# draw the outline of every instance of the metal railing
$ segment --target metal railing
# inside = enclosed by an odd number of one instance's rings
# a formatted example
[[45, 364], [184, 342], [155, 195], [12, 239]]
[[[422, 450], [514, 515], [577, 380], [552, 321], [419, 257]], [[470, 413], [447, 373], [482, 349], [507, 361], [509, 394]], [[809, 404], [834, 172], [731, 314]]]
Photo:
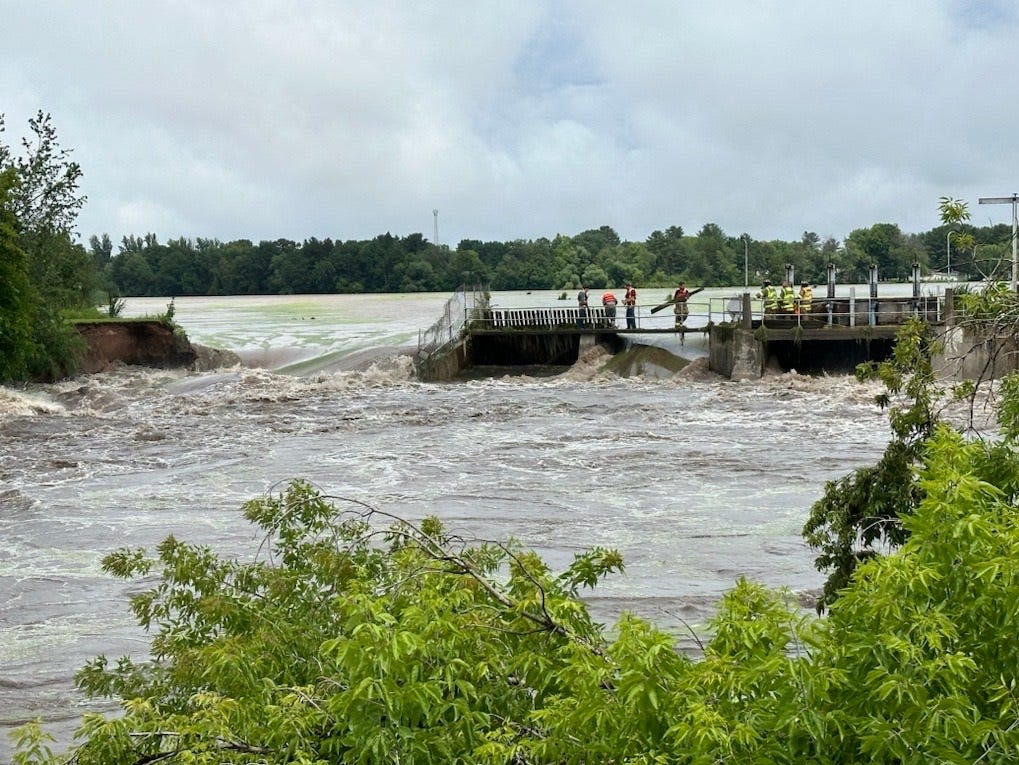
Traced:
[[[797, 301], [791, 310], [783, 307], [767, 307], [760, 298], [752, 297], [750, 303], [751, 322], [782, 326], [863, 326], [896, 325], [904, 323], [908, 318], [915, 317], [931, 323], [940, 323], [944, 316], [944, 297], [935, 295], [926, 295], [915, 297], [858, 298], [852, 294], [847, 297], [828, 298], [815, 296], [807, 309]], [[708, 321], [738, 323], [743, 319], [742, 294], [736, 294], [727, 298], [712, 298], [708, 314]]]
[[[522, 329], [533, 330], [539, 329], [556, 330], [656, 330], [660, 331], [675, 327], [675, 316], [671, 306], [652, 315], [650, 305], [642, 306], [634, 306], [633, 316], [627, 316], [627, 307], [617, 305], [614, 310], [603, 306], [591, 306], [584, 308], [577, 306], [561, 307], [549, 306], [522, 307], [501, 309], [493, 308], [474, 312], [470, 321], [469, 329], [473, 331], [509, 331]], [[686, 325], [689, 330], [703, 330], [703, 326], [694, 326], [690, 321], [703, 322], [709, 311], [709, 302], [688, 303], [689, 315]]]
[[[713, 324], [742, 322], [743, 294], [688, 301], [688, 316], [677, 325], [673, 306], [669, 305], [652, 314], [651, 304], [635, 306], [632, 321], [628, 321], [625, 306], [617, 305], [614, 312], [602, 306], [544, 306], [509, 308], [491, 308], [487, 290], [481, 286], [460, 288], [445, 304], [442, 315], [432, 326], [419, 332], [418, 357], [434, 356], [457, 342], [469, 331], [551, 330], [561, 331], [704, 332]], [[915, 316], [933, 323], [942, 321], [944, 307], [943, 298], [936, 296], [881, 298], [851, 296], [847, 297], [814, 297], [809, 312], [796, 305], [793, 310], [766, 308], [762, 300], [752, 296], [750, 301], [751, 323], [778, 327], [867, 326], [903, 324], [907, 318]]]
[[488, 310], [490, 294], [486, 287], [479, 285], [468, 286], [462, 285], [445, 304], [441, 316], [429, 328], [419, 331], [418, 344], [418, 357], [429, 356], [438, 353], [459, 340], [467, 323], [474, 320]]

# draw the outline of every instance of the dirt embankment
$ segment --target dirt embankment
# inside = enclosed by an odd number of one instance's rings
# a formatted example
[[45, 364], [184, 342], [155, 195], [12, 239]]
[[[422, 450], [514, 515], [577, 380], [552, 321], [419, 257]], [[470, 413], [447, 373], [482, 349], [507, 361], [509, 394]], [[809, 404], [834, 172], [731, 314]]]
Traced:
[[176, 334], [163, 323], [156, 321], [125, 321], [121, 322], [92, 322], [77, 323], [76, 328], [87, 344], [87, 350], [78, 371], [89, 374], [107, 370], [119, 363], [163, 368], [184, 367], [194, 364], [199, 355], [185, 336]]

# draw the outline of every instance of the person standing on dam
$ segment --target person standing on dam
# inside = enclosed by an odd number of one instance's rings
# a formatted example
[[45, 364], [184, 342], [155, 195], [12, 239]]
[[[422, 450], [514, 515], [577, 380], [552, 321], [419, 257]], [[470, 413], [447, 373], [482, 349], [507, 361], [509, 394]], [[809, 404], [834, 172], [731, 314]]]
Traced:
[[602, 297], [602, 303], [604, 308], [605, 316], [609, 324], [615, 326], [617, 299], [612, 291], [606, 291]]
[[637, 294], [632, 284], [627, 283], [624, 295], [624, 301], [626, 320], [626, 325], [627, 329], [636, 329], [635, 311], [637, 299]]
[[687, 303], [690, 293], [684, 282], [680, 282], [673, 296], [675, 319], [675, 326], [678, 327], [682, 326], [689, 314], [689, 308]]
[[577, 324], [578, 328], [582, 328], [586, 325], [586, 321], [588, 314], [588, 288], [582, 285], [577, 295], [578, 305], [578, 315]]
[[767, 279], [762, 282], [762, 288], [755, 296], [763, 300], [765, 312], [773, 312], [778, 310], [779, 303], [779, 299], [777, 291]]

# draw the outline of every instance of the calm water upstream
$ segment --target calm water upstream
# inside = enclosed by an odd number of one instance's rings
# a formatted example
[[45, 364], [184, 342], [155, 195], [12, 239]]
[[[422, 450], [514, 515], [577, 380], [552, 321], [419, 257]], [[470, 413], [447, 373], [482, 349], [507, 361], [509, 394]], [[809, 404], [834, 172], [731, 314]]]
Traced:
[[[451, 384], [415, 382], [406, 350], [438, 315], [448, 295], [389, 295], [208, 298], [176, 299], [176, 317], [194, 342], [238, 351], [245, 365], [198, 374], [132, 368], [25, 389], [0, 388], [0, 762], [10, 761], [9, 728], [35, 715], [50, 721], [64, 744], [84, 708], [73, 689], [72, 676], [85, 660], [99, 653], [144, 655], [147, 643], [128, 615], [126, 598], [134, 588], [101, 573], [101, 557], [119, 546], [152, 546], [170, 533], [238, 556], [253, 557], [259, 539], [239, 514], [242, 502], [293, 476], [309, 479], [331, 494], [353, 497], [410, 519], [434, 513], [459, 533], [498, 539], [516, 537], [561, 568], [580, 550], [596, 545], [620, 548], [628, 570], [598, 588], [590, 602], [605, 622], [627, 609], [668, 627], [704, 621], [718, 597], [741, 575], [810, 596], [822, 582], [798, 533], [824, 482], [875, 459], [889, 438], [885, 418], [872, 403], [875, 390], [846, 377], [810, 378], [789, 374], [735, 383], [689, 369], [672, 378], [620, 378], [597, 371], [604, 358], [587, 356], [568, 372], [548, 378], [506, 377]], [[555, 305], [556, 293], [495, 293], [493, 302], [503, 307]], [[167, 299], [129, 299], [126, 315], [155, 315], [165, 310]], [[682, 350], [675, 340], [655, 341], [694, 359], [704, 354], [702, 340], [691, 338]], [[667, 291], [642, 294], [652, 306]], [[732, 290], [712, 293], [720, 302]]]

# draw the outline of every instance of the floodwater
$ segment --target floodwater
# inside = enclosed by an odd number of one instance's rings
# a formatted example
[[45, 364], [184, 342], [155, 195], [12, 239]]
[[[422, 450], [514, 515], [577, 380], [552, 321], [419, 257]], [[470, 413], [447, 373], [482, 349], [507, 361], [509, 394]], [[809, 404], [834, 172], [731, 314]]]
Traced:
[[[447, 295], [177, 298], [176, 318], [194, 342], [237, 351], [243, 364], [202, 373], [131, 368], [29, 388], [0, 389], [0, 761], [10, 760], [9, 729], [34, 716], [46, 720], [64, 746], [86, 706], [73, 689], [73, 672], [95, 654], [145, 656], [147, 638], [131, 621], [126, 599], [138, 587], [102, 574], [100, 558], [120, 546], [151, 547], [169, 534], [250, 560], [261, 540], [240, 514], [240, 504], [293, 478], [309, 479], [331, 495], [350, 497], [411, 520], [433, 513], [459, 534], [499, 540], [515, 537], [561, 569], [580, 551], [595, 545], [619, 548], [627, 571], [600, 584], [589, 599], [597, 615], [610, 625], [622, 611], [635, 612], [683, 636], [685, 624], [703, 624], [720, 595], [741, 576], [794, 590], [807, 604], [822, 583], [799, 533], [811, 504], [822, 494], [824, 482], [877, 459], [889, 436], [885, 417], [872, 402], [876, 390], [847, 377], [808, 378], [790, 372], [752, 381], [727, 381], [705, 372], [703, 340], [646, 339], [695, 361], [679, 374], [623, 378], [601, 371], [604, 353], [595, 348], [564, 373], [544, 377], [508, 376], [439, 385], [417, 382], [407, 352], [440, 312]], [[495, 293], [492, 302], [501, 307], [555, 305], [558, 293]], [[128, 299], [125, 315], [156, 315], [166, 309], [167, 299]], [[708, 292], [718, 309], [733, 290]], [[654, 321], [672, 321], [667, 310]]]

